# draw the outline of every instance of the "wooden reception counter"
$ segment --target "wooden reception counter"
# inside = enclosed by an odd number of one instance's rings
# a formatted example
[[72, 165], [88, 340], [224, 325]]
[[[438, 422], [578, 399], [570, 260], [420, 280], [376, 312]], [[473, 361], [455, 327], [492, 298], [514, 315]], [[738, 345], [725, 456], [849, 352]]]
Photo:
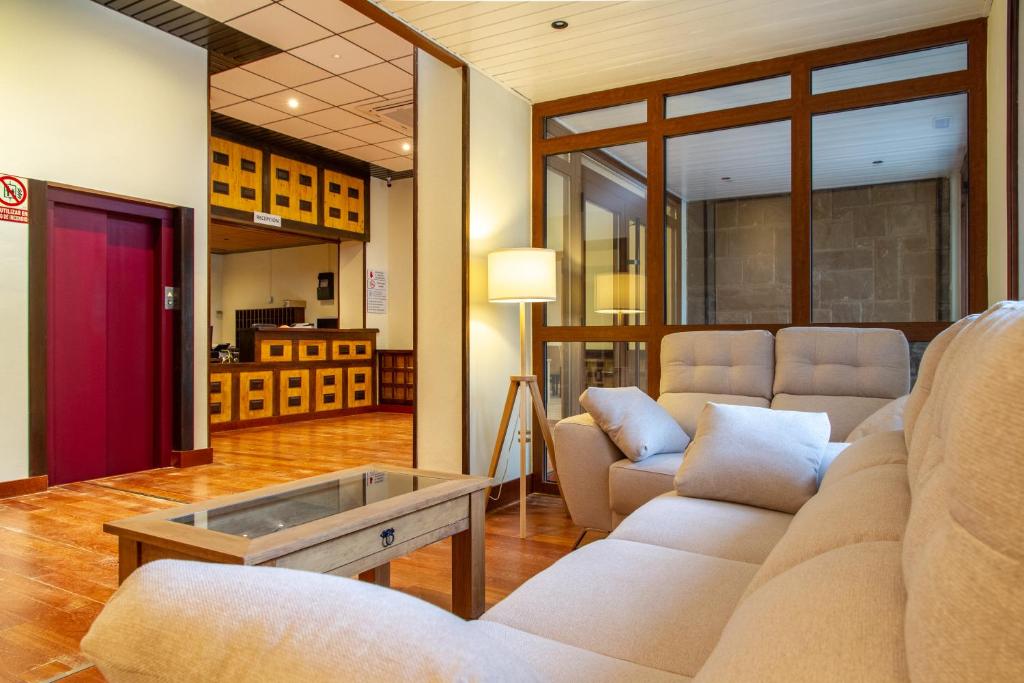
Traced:
[[212, 431], [340, 415], [374, 410], [377, 402], [374, 394], [376, 329], [350, 329], [276, 328], [238, 330], [239, 363], [210, 364], [209, 410]]

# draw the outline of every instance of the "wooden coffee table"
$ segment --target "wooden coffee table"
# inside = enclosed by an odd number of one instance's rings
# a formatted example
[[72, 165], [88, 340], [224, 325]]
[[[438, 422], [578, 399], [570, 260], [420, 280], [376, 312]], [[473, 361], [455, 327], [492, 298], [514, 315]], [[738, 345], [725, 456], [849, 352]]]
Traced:
[[484, 611], [484, 530], [485, 490], [490, 484], [489, 478], [385, 466], [370, 465], [313, 477], [108, 523], [103, 530], [119, 537], [119, 581], [123, 581], [140, 565], [163, 558], [290, 568], [359, 578], [387, 586], [390, 578], [389, 562], [436, 541], [452, 536], [452, 574], [453, 612], [465, 618], [476, 618]]

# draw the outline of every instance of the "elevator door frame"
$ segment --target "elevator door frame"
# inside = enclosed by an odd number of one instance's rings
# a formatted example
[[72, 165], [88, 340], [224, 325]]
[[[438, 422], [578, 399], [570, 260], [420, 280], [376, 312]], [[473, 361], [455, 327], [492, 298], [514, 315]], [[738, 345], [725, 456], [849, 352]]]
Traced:
[[[30, 180], [29, 189], [29, 362], [29, 476], [48, 475], [50, 462], [48, 425], [49, 303], [49, 269], [52, 209], [56, 203], [120, 214], [161, 222], [160, 231], [170, 226], [172, 236], [169, 247], [157, 240], [161, 262], [167, 248], [171, 249], [170, 281], [178, 290], [178, 308], [158, 330], [157, 426], [170, 424], [170, 434], [163, 437], [153, 462], [154, 468], [174, 465], [176, 452], [192, 450], [194, 442], [194, 249], [193, 245], [194, 215], [193, 209], [116, 196], [50, 184], [44, 181]], [[167, 274], [160, 272], [161, 288], [167, 280]], [[166, 367], [170, 373], [159, 372]]]

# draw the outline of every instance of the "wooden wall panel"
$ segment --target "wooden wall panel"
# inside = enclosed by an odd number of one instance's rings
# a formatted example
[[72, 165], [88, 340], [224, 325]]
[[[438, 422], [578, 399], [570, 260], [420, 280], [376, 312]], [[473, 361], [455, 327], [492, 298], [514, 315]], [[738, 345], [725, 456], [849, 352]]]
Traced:
[[336, 410], [344, 407], [343, 385], [345, 370], [341, 368], [323, 368], [316, 370], [315, 386], [314, 387], [315, 403], [314, 407], [315, 411]]
[[337, 340], [332, 342], [332, 360], [367, 360], [373, 357], [374, 353], [374, 346], [371, 341], [351, 340]]
[[230, 422], [233, 418], [233, 410], [232, 406], [233, 388], [232, 384], [233, 374], [226, 372], [222, 373], [212, 372], [210, 376], [209, 400], [210, 408], [210, 423]]
[[282, 370], [279, 374], [279, 415], [290, 415], [304, 413], [309, 411], [309, 370]]
[[359, 407], [373, 404], [373, 368], [369, 366], [348, 367], [347, 396], [346, 407]]
[[318, 170], [316, 166], [289, 159], [275, 154], [270, 154], [270, 194], [269, 211], [286, 219], [298, 221], [314, 225], [318, 225]]
[[260, 150], [244, 145], [219, 138], [210, 137], [210, 200], [212, 205], [244, 211], [262, 211], [263, 201], [263, 154]]
[[259, 371], [257, 372], [239, 372], [239, 419], [244, 420], [269, 417], [273, 414], [273, 371]]
[[365, 232], [365, 185], [363, 180], [325, 168], [324, 173], [324, 199], [323, 222], [326, 227], [335, 228], [361, 234]]
[[322, 361], [327, 359], [327, 340], [297, 340], [298, 350], [298, 360], [303, 361]]
[[293, 342], [289, 340], [281, 340], [265, 339], [260, 341], [259, 354], [257, 358], [257, 362], [291, 362], [293, 357]]

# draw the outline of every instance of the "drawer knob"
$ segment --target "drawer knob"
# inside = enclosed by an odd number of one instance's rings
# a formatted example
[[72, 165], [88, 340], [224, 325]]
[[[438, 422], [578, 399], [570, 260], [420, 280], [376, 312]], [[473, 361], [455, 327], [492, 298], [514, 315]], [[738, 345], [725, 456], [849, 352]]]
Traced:
[[395, 539], [395, 532], [394, 528], [389, 528], [382, 531], [380, 535], [382, 544], [382, 547], [388, 547], [392, 545]]

